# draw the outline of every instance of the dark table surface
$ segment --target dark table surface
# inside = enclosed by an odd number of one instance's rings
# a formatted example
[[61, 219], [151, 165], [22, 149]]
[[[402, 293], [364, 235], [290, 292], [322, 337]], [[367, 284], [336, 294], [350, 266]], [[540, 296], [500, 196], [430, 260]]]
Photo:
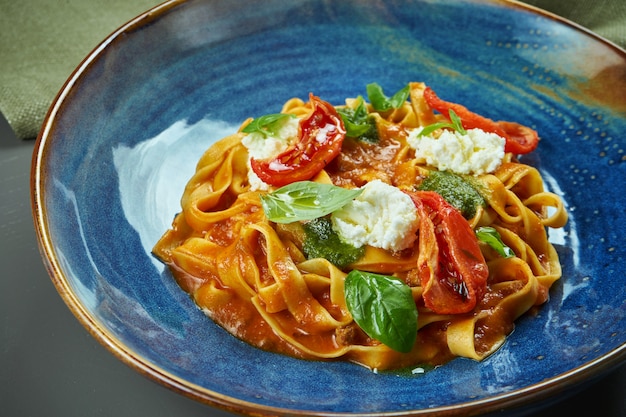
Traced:
[[[74, 317], [54, 288], [40, 257], [31, 215], [30, 198], [30, 167], [34, 141], [21, 141], [16, 138], [4, 118], [0, 117], [0, 234], [1, 238], [0, 263], [2, 270], [0, 277], [0, 416], [9, 417], [45, 416], [49, 417], [96, 416], [134, 417], [163, 416], [208, 416], [225, 417], [233, 414], [201, 404], [177, 394], [146, 378], [118, 360], [94, 339]], [[550, 403], [527, 415], [543, 417], [551, 416], [626, 417], [626, 364], [600, 377], [586, 384], [575, 393], [551, 399]]]

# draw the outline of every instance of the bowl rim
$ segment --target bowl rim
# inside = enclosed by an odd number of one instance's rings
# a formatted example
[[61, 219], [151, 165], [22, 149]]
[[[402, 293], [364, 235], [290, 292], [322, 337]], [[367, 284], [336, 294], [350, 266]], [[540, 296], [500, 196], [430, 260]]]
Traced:
[[[221, 394], [178, 377], [141, 357], [110, 332], [98, 324], [98, 320], [86, 310], [73, 290], [56, 254], [47, 221], [44, 187], [48, 149], [52, 141], [57, 116], [62, 110], [74, 86], [88, 71], [108, 47], [123, 40], [124, 35], [129, 34], [156, 20], [189, 0], [167, 0], [130, 20], [111, 33], [86, 56], [71, 74], [57, 94], [47, 112], [41, 129], [35, 143], [31, 163], [30, 179], [31, 191], [31, 208], [39, 251], [47, 271], [57, 291], [71, 312], [81, 324], [97, 341], [122, 362], [146, 377], [186, 397], [230, 412], [261, 416], [293, 415], [298, 416], [354, 416], [353, 412], [327, 412], [311, 410], [296, 410], [260, 404]], [[540, 382], [519, 389], [478, 400], [452, 405], [423, 409], [388, 412], [358, 413], [363, 417], [434, 415], [443, 416], [474, 415], [502, 410], [532, 406], [564, 392], [593, 382], [615, 369], [626, 361], [626, 341], [618, 347], [580, 366]], [[572, 21], [532, 5], [515, 0], [487, 0], [487, 3], [496, 4], [528, 11], [548, 18], [575, 29], [614, 49], [626, 60], [626, 51], [615, 43]], [[472, 0], [472, 2], [484, 2], [484, 0]]]

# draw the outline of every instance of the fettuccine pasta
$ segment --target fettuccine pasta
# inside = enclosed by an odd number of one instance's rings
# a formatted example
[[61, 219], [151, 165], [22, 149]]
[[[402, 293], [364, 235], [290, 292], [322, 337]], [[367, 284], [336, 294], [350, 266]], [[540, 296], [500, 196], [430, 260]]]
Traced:
[[[496, 160], [498, 167], [489, 172], [461, 174], [484, 199], [463, 221], [472, 233], [482, 227], [492, 227], [514, 256], [504, 257], [483, 241], [476, 241], [485, 266], [483, 283], [478, 283], [473, 302], [464, 312], [453, 306], [439, 308], [435, 295], [424, 296], [431, 286], [442, 285], [433, 271], [438, 261], [432, 258], [446, 249], [439, 239], [427, 245], [428, 233], [440, 233], [431, 208], [421, 208], [409, 247], [400, 250], [364, 245], [362, 255], [347, 265], [338, 265], [323, 257], [310, 257], [304, 248], [308, 235], [303, 231], [308, 221], [280, 223], [268, 219], [261, 198], [281, 187], [262, 181], [263, 175], [251, 175], [255, 165], [245, 144], [247, 120], [239, 131], [213, 144], [200, 159], [181, 199], [182, 210], [154, 248], [153, 253], [168, 266], [180, 286], [209, 317], [233, 335], [259, 348], [304, 359], [351, 361], [376, 370], [395, 369], [422, 364], [440, 365], [455, 357], [465, 357], [480, 361], [499, 348], [513, 329], [515, 320], [534, 307], [547, 302], [549, 289], [562, 275], [556, 250], [548, 240], [546, 228], [563, 228], [568, 218], [560, 197], [544, 190], [541, 174], [531, 166], [518, 162], [515, 152], [506, 151]], [[447, 123], [446, 115], [434, 109], [424, 83], [410, 83], [410, 97], [397, 107], [380, 111], [360, 99], [350, 99], [336, 108], [354, 110], [364, 103], [370, 121], [374, 121], [378, 136], [377, 141], [365, 141], [342, 134], [340, 122], [337, 129], [302, 125], [315, 111], [335, 112], [311, 101], [292, 99], [285, 103], [281, 113], [294, 115], [300, 130], [311, 129], [320, 142], [320, 132], [342, 135], [339, 151], [307, 180], [355, 190], [377, 180], [411, 195], [420, 207], [419, 187], [437, 168], [420, 157], [409, 143], [411, 132], [438, 123]], [[400, 352], [368, 335], [355, 321], [346, 300], [344, 282], [348, 273], [355, 269], [397, 278], [409, 287], [418, 313], [415, 343], [409, 351]], [[467, 289], [463, 285], [457, 296], [468, 298]], [[451, 128], [445, 126], [434, 132], [435, 136]], [[288, 144], [288, 151], [298, 145]]]

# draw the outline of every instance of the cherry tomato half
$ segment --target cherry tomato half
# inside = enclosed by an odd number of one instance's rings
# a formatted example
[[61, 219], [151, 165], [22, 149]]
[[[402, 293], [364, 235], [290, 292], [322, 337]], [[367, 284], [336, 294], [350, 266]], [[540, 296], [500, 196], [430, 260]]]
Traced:
[[310, 102], [313, 108], [312, 113], [306, 118], [300, 121], [299, 141], [282, 153], [275, 157], [267, 160], [251, 159], [251, 167], [258, 177], [266, 183], [276, 186], [281, 186], [298, 181], [308, 180], [318, 173], [340, 153], [346, 131], [341, 118], [332, 105], [310, 93]]
[[488, 269], [474, 232], [458, 210], [449, 204], [437, 193], [430, 191], [419, 191], [409, 193], [412, 198], [420, 216], [418, 272], [423, 291], [422, 296], [426, 306], [437, 314], [460, 314], [472, 311], [485, 292], [488, 275]]
[[465, 129], [479, 128], [486, 132], [494, 133], [506, 139], [505, 152], [511, 152], [517, 154], [525, 154], [531, 152], [537, 147], [539, 140], [537, 132], [529, 127], [513, 122], [499, 121], [497, 122], [472, 112], [462, 105], [441, 100], [429, 86], [424, 91], [424, 99], [431, 108], [438, 111], [447, 118], [449, 117], [449, 110], [453, 110], [460, 119]]

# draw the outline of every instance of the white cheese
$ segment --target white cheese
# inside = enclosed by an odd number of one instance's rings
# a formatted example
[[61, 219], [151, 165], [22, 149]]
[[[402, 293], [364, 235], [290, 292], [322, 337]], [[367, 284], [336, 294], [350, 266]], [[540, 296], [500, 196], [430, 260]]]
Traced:
[[499, 167], [504, 156], [505, 139], [493, 133], [489, 133], [479, 129], [469, 129], [465, 135], [456, 131], [444, 130], [438, 138], [429, 135], [419, 136], [422, 127], [411, 131], [407, 140], [409, 144], [415, 151], [415, 158], [442, 171], [449, 171], [460, 174], [469, 174], [478, 175], [492, 172]]
[[410, 247], [416, 241], [419, 221], [415, 205], [410, 197], [395, 187], [378, 180], [374, 180], [365, 185], [361, 194], [350, 203], [331, 214], [331, 219], [334, 231], [345, 241], [357, 247], [367, 245], [388, 250], [398, 251]]
[[252, 169], [250, 165], [250, 161], [248, 161], [248, 182], [250, 186], [250, 191], [270, 191], [271, 186], [263, 181], [258, 176]]
[[[265, 136], [256, 132], [248, 134], [242, 139], [242, 143], [248, 150], [249, 159], [253, 158], [259, 160], [274, 158], [286, 150], [298, 139], [299, 119], [295, 118], [289, 118], [279, 130], [277, 136]], [[252, 190], [267, 190], [271, 187], [261, 180], [250, 167], [250, 162], [248, 159], [248, 180]]]
[[256, 132], [248, 134], [242, 139], [242, 144], [248, 149], [249, 157], [256, 159], [268, 159], [274, 157], [283, 152], [297, 139], [298, 135], [299, 119], [295, 118], [288, 118], [278, 132], [277, 136], [264, 136], [260, 133]]
[[333, 136], [337, 128], [335, 125], [331, 124], [326, 124], [324, 127], [320, 128], [316, 134], [316, 140], [318, 143], [322, 143], [322, 144], [327, 141], [329, 136]]

